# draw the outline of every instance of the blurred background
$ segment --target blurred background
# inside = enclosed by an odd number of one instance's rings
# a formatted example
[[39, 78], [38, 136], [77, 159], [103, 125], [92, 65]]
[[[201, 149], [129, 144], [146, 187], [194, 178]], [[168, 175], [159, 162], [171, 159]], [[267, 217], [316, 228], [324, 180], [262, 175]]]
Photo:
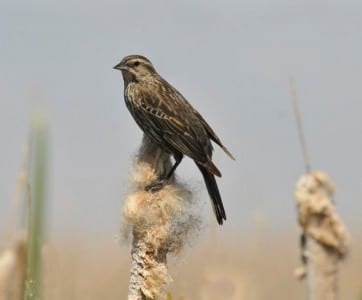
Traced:
[[[112, 69], [125, 55], [140, 54], [148, 57], [162, 76], [172, 84], [203, 114], [236, 158], [233, 162], [217, 148], [215, 152], [215, 161], [224, 176], [218, 181], [228, 216], [225, 226], [216, 228], [208, 198], [199, 172], [187, 158], [177, 171], [180, 178], [192, 184], [196, 195], [204, 203], [205, 228], [196, 243], [176, 265], [174, 289], [179, 296], [188, 295], [185, 290], [199, 296], [186, 299], [213, 299], [185, 283], [187, 276], [183, 273], [200, 262], [198, 278], [215, 285], [207, 290], [230, 289], [232, 295], [237, 288], [221, 276], [213, 279], [203, 277], [208, 262], [198, 260], [205, 249], [214, 249], [208, 258], [223, 266], [227, 265], [226, 253], [232, 249], [233, 260], [238, 262], [241, 283], [247, 277], [246, 287], [271, 279], [275, 282], [253, 289], [248, 299], [265, 299], [270, 296], [288, 299], [303, 299], [303, 285], [292, 278], [293, 267], [299, 265], [298, 234], [293, 194], [296, 181], [305, 172], [290, 99], [289, 76], [296, 78], [300, 106], [313, 169], [325, 170], [337, 184], [336, 202], [338, 211], [354, 238], [353, 252], [345, 265], [349, 278], [341, 287], [343, 299], [356, 299], [362, 287], [361, 255], [357, 250], [361, 243], [362, 180], [361, 97], [360, 83], [362, 76], [362, 2], [355, 0], [310, 1], [294, 2], [282, 0], [264, 1], [111, 1], [18, 1], [2, 0], [0, 4], [0, 201], [0, 229], [5, 226], [17, 173], [21, 165], [22, 150], [27, 138], [31, 113], [35, 107], [43, 107], [47, 112], [50, 128], [51, 149], [50, 153], [48, 235], [60, 264], [73, 262], [69, 267], [81, 266], [92, 260], [97, 274], [100, 263], [105, 279], [104, 290], [113, 290], [115, 294], [98, 294], [89, 292], [93, 284], [70, 283], [61, 290], [73, 291], [66, 299], [81, 299], [79, 295], [89, 295], [88, 299], [117, 299], [115, 295], [126, 295], [129, 260], [129, 248], [119, 246], [119, 228], [122, 200], [127, 190], [127, 178], [133, 157], [143, 136], [124, 105], [122, 73]], [[61, 284], [52, 282], [54, 300]], [[276, 270], [280, 270], [280, 280], [274, 277]], [[231, 274], [228, 270], [219, 274]]]

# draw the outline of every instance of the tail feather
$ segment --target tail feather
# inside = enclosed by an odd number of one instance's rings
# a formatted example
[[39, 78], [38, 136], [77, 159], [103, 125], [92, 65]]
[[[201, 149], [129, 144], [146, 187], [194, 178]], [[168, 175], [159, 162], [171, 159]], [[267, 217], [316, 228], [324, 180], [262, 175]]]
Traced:
[[226, 220], [226, 215], [220, 194], [214, 175], [211, 173], [203, 166], [198, 163], [196, 163], [202, 174], [208, 191], [208, 193], [212, 202], [214, 212], [216, 216], [217, 221], [219, 225], [222, 225], [224, 220]]

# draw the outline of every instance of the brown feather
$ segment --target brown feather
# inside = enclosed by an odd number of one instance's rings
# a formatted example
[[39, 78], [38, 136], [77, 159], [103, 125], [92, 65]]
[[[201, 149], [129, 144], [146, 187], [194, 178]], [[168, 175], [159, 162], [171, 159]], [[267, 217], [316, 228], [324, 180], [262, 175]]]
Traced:
[[158, 74], [149, 60], [143, 56], [137, 55], [132, 55], [124, 58], [116, 67], [122, 71], [125, 87], [124, 96], [127, 107], [138, 125], [144, 132], [147, 135], [164, 150], [174, 155], [176, 162], [170, 173], [174, 171], [182, 159], [183, 155], [188, 156], [195, 161], [202, 174], [209, 194], [212, 201], [214, 210], [218, 223], [221, 224], [226, 220], [226, 215], [214, 175], [215, 176], [221, 177], [221, 173], [212, 161], [212, 155], [213, 149], [211, 140], [217, 144], [233, 159], [235, 159], [224, 145], [208, 123], [204, 119], [198, 111], [171, 85]]

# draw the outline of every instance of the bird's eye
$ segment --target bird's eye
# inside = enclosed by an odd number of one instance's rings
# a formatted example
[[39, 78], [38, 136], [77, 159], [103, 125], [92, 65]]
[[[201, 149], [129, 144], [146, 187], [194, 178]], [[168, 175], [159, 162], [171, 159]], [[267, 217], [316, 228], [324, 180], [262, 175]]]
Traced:
[[133, 66], [137, 67], [138, 65], [139, 67], [140, 62], [139, 61], [135, 61], [133, 64]]

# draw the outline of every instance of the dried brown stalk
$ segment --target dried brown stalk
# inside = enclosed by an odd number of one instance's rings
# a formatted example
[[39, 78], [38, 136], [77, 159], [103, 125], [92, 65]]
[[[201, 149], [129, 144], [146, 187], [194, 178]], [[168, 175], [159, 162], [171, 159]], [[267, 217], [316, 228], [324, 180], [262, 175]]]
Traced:
[[194, 204], [192, 200], [192, 193], [183, 185], [179, 183], [173, 178], [157, 192], [145, 191], [145, 187], [163, 177], [171, 167], [170, 155], [164, 152], [148, 138], [144, 137], [139, 153], [136, 158], [131, 178], [134, 188], [132, 192], [127, 196], [123, 210], [124, 222], [131, 228], [133, 236], [132, 251], [132, 262], [128, 300], [157, 299], [164, 297], [166, 285], [172, 281], [167, 266], [167, 253], [177, 253], [181, 250], [190, 234], [199, 227], [199, 218], [195, 215]]
[[332, 300], [337, 299], [338, 293], [338, 273], [339, 263], [347, 254], [349, 250], [349, 235], [344, 225], [336, 212], [332, 197], [335, 191], [335, 187], [329, 178], [328, 175], [322, 172], [311, 172], [301, 178], [297, 184], [295, 194], [298, 213], [299, 224], [302, 232], [301, 237], [301, 245], [302, 259], [304, 266], [296, 271], [297, 277], [302, 278], [307, 277], [308, 293], [308, 299], [313, 300], [318, 300], [325, 299]]
[[4, 248], [0, 255], [0, 300], [19, 300], [23, 299], [25, 283], [26, 257], [26, 244], [24, 236], [20, 235], [17, 237]]

